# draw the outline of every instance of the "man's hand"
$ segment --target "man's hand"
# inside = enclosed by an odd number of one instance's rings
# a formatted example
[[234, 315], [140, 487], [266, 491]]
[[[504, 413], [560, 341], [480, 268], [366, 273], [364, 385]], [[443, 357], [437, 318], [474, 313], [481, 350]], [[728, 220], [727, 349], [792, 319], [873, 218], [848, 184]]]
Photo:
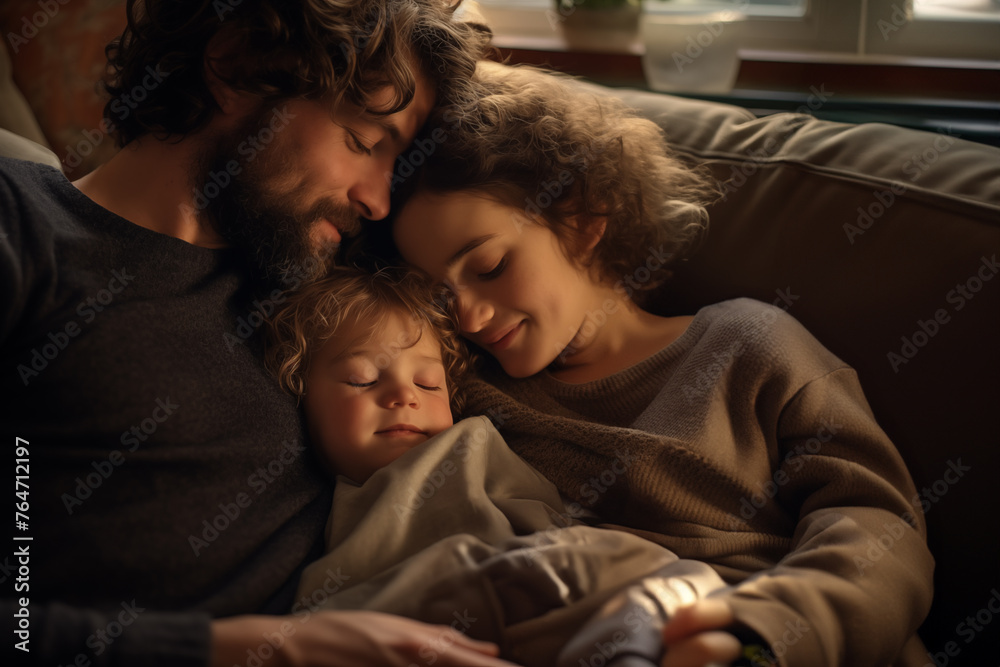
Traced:
[[661, 667], [702, 667], [715, 663], [726, 665], [739, 657], [741, 648], [740, 641], [730, 633], [718, 630], [733, 623], [733, 612], [725, 601], [717, 599], [706, 599], [685, 607], [680, 608], [664, 627], [663, 638], [666, 653]]
[[294, 616], [243, 616], [213, 621], [211, 625], [212, 640], [211, 663], [213, 667], [245, 666], [252, 656], [268, 667], [404, 667], [434, 664], [443, 667], [513, 667], [511, 663], [495, 658], [499, 651], [496, 645], [471, 639], [447, 626], [430, 625], [397, 616], [367, 611], [319, 611], [305, 619]]

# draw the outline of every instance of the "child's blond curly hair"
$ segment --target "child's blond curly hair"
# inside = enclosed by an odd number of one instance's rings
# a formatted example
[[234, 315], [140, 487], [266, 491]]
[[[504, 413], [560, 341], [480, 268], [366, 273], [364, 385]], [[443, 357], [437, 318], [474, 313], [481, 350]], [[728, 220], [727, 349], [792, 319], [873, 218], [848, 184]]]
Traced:
[[375, 337], [392, 315], [401, 315], [414, 323], [421, 335], [433, 335], [440, 343], [443, 364], [445, 369], [452, 412], [457, 416], [464, 402], [458, 386], [471, 365], [468, 354], [458, 338], [456, 324], [448, 306], [447, 295], [433, 287], [423, 276], [407, 269], [393, 267], [370, 271], [351, 266], [332, 268], [323, 278], [287, 295], [285, 303], [268, 319], [266, 361], [267, 367], [277, 378], [283, 389], [301, 398], [308, 390], [305, 380], [310, 363], [317, 350], [345, 325], [360, 322], [369, 323], [369, 337]]
[[[718, 197], [718, 188], [705, 172], [684, 163], [670, 152], [660, 126], [625, 107], [620, 100], [566, 76], [532, 67], [480, 62], [470, 93], [462, 102], [440, 107], [414, 145], [429, 147], [419, 169], [406, 171], [399, 165], [394, 183], [395, 208], [418, 190], [439, 194], [470, 190], [524, 212], [528, 218], [544, 224], [556, 234], [570, 259], [579, 263], [592, 221], [607, 225], [589, 263], [603, 282], [614, 284], [644, 265], [652, 252], [677, 258], [699, 235], [707, 223], [706, 205]], [[640, 285], [644, 291], [659, 286], [670, 273], [664, 272]]]

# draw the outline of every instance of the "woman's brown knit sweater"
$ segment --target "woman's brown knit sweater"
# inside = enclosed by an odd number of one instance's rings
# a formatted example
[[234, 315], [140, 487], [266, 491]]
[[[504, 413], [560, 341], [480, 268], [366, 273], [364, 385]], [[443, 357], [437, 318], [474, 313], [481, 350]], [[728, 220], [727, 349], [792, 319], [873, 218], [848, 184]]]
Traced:
[[468, 413], [489, 414], [513, 450], [553, 481], [565, 497], [595, 511], [610, 526], [639, 534], [688, 558], [706, 561], [736, 588], [725, 595], [740, 620], [767, 639], [781, 664], [809, 666], [910, 664], [924, 655], [915, 633], [931, 603], [933, 566], [917, 494], [902, 459], [872, 415], [854, 371], [828, 351], [793, 318], [777, 308], [746, 298], [702, 308], [682, 337], [646, 361], [607, 378], [583, 384], [565, 384], [544, 373], [521, 381], [493, 374], [468, 386]]

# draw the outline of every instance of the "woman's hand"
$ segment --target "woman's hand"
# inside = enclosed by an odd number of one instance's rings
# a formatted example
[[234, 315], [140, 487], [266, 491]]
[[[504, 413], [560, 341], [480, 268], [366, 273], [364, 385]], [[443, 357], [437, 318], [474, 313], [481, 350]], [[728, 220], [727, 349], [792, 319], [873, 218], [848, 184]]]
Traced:
[[664, 627], [663, 638], [666, 653], [661, 667], [703, 667], [715, 663], [726, 665], [739, 657], [741, 649], [741, 643], [734, 635], [718, 629], [731, 625], [734, 621], [732, 610], [725, 601], [717, 599], [706, 599], [685, 607], [680, 608]]
[[429, 625], [394, 615], [362, 611], [319, 611], [304, 619], [296, 616], [243, 616], [213, 621], [211, 625], [212, 643], [210, 664], [215, 667], [229, 667], [256, 663], [273, 667], [407, 667], [412, 664], [434, 664], [443, 667], [514, 667], [511, 663], [496, 658], [498, 649], [496, 645], [471, 639], [447, 626]]

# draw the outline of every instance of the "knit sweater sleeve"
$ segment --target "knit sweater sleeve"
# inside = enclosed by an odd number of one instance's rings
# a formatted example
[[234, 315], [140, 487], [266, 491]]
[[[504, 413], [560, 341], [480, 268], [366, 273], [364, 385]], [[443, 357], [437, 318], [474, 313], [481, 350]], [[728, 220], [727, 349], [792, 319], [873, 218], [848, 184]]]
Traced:
[[[803, 386], [782, 409], [778, 422], [778, 457], [772, 475], [773, 485], [760, 488], [774, 493], [774, 501], [798, 515], [790, 551], [772, 568], [752, 575], [726, 594], [738, 620], [768, 640], [773, 653], [781, 665], [883, 665], [891, 663], [922, 621], [930, 607], [933, 561], [927, 546], [923, 514], [909, 502], [917, 495], [900, 455], [875, 422], [853, 370], [847, 367], [829, 372]], [[753, 498], [753, 507], [763, 499]]]
[[135, 605], [133, 601], [123, 603], [117, 613], [107, 614], [57, 603], [19, 607], [13, 601], [3, 600], [0, 604], [6, 618], [31, 620], [24, 624], [12, 623], [18, 664], [46, 667], [57, 665], [91, 665], [95, 667], [128, 667], [136, 664], [177, 667], [203, 667], [207, 662], [210, 651], [210, 619], [208, 614], [196, 612], [188, 613], [154, 612]]

